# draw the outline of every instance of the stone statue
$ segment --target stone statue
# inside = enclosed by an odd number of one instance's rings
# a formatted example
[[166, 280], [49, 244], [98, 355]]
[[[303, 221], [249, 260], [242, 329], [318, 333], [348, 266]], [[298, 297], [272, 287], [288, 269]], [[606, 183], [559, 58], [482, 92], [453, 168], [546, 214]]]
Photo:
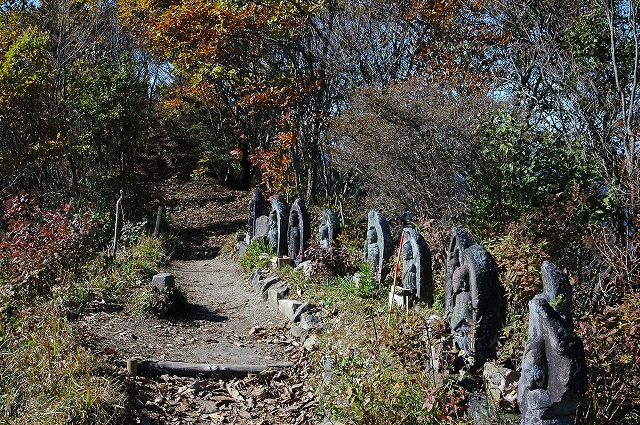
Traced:
[[279, 256], [286, 255], [287, 253], [287, 227], [289, 216], [288, 208], [283, 197], [277, 193], [271, 200], [271, 211], [269, 215], [269, 230], [268, 237], [271, 248], [274, 253]]
[[248, 222], [247, 237], [248, 243], [255, 235], [255, 229], [256, 221], [259, 217], [267, 215], [266, 208], [266, 202], [264, 197], [258, 189], [253, 189], [253, 196], [249, 203], [249, 213]]
[[309, 216], [304, 203], [301, 199], [297, 199], [290, 208], [288, 227], [288, 256], [297, 264], [301, 263], [304, 259], [304, 252], [308, 249], [308, 244], [311, 234]]
[[450, 278], [448, 277], [446, 290], [449, 295], [447, 310], [447, 318], [456, 345], [461, 352], [459, 367], [474, 371], [481, 367], [488, 359], [495, 358], [499, 329], [503, 316], [502, 293], [498, 278], [498, 267], [491, 255], [481, 246], [476, 244], [458, 251], [460, 255], [452, 255], [446, 267], [458, 264], [452, 269]]
[[403, 236], [402, 257], [403, 261], [402, 276], [403, 287], [410, 290], [413, 296], [419, 300], [425, 302], [429, 305], [433, 304], [432, 260], [430, 250], [426, 242], [422, 236], [412, 228], [405, 228], [403, 231]]
[[446, 316], [449, 321], [453, 310], [453, 289], [451, 280], [454, 272], [461, 264], [463, 251], [473, 244], [468, 235], [462, 230], [456, 227], [453, 227], [449, 248], [447, 256], [446, 269], [445, 296], [445, 304]]
[[543, 285], [543, 293], [535, 296], [529, 303], [530, 312], [528, 338], [525, 347], [522, 364], [522, 372], [518, 389], [518, 402], [522, 417], [521, 425], [571, 425], [575, 423], [572, 418], [579, 404], [581, 396], [588, 388], [585, 356], [583, 343], [574, 331], [572, 316], [572, 289], [567, 277], [558, 266], [545, 261], [541, 269]]
[[379, 282], [383, 282], [389, 272], [388, 266], [388, 262], [393, 254], [393, 243], [388, 222], [384, 217], [375, 211], [370, 211], [368, 215], [368, 226], [367, 235], [364, 248], [364, 260], [372, 265], [375, 279]]
[[336, 213], [332, 210], [328, 208], [324, 208], [323, 213], [321, 224], [319, 229], [320, 237], [320, 246], [324, 248], [328, 248], [334, 241], [340, 233], [340, 226], [338, 217]]

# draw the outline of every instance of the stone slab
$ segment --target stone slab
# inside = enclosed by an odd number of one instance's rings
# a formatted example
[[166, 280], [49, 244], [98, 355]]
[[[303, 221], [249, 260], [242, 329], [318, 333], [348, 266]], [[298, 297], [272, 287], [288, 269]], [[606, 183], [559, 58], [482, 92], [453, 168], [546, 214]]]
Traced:
[[302, 305], [302, 302], [296, 300], [284, 299], [280, 299], [278, 303], [278, 310], [288, 318], [291, 322], [295, 322], [296, 312]]
[[276, 310], [279, 310], [279, 301], [285, 298], [289, 292], [289, 288], [283, 284], [279, 284], [270, 287], [267, 291], [267, 299], [270, 306]]

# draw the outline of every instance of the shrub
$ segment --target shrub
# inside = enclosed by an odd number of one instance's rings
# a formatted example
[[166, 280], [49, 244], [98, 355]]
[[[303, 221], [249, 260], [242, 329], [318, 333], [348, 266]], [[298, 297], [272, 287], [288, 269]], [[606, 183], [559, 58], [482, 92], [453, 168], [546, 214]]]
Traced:
[[157, 272], [158, 264], [165, 259], [162, 240], [145, 235], [140, 237], [135, 244], [119, 251], [117, 256], [110, 261], [106, 261], [104, 257], [98, 257], [87, 263], [83, 268], [83, 273], [67, 285], [56, 290], [54, 294], [57, 306], [68, 315], [75, 316], [86, 309], [92, 301], [97, 300], [128, 305], [137, 310], [146, 309], [149, 305], [150, 300], [145, 297], [144, 293], [148, 291], [152, 276]]
[[519, 223], [507, 224], [507, 231], [485, 241], [484, 246], [492, 255], [499, 267], [501, 284], [504, 288], [510, 311], [521, 312], [526, 311], [528, 302], [538, 293], [542, 291], [542, 283], [540, 273], [542, 262], [547, 259], [546, 241], [535, 238], [526, 231], [526, 226]]
[[576, 332], [584, 341], [588, 370], [589, 388], [579, 409], [579, 424], [640, 424], [640, 396], [637, 389], [640, 384], [640, 365], [638, 361], [640, 354], [640, 341], [637, 336], [640, 331], [640, 293], [634, 292], [626, 295], [619, 306], [605, 306], [602, 312], [591, 315], [586, 315], [577, 321]]
[[55, 284], [60, 284], [76, 275], [92, 251], [89, 244], [93, 226], [88, 214], [81, 215], [73, 213], [73, 208], [68, 204], [63, 205], [57, 210], [41, 210], [30, 198], [28, 194], [24, 192], [6, 201], [4, 218], [8, 226], [8, 231], [4, 234], [0, 243], [0, 258], [2, 262], [3, 283], [2, 290], [3, 295], [11, 298], [24, 299], [48, 293]]
[[373, 266], [368, 263], [364, 263], [359, 266], [359, 274], [360, 278], [356, 290], [357, 295], [363, 298], [370, 298], [377, 294], [379, 287], [378, 283], [375, 279], [373, 273]]
[[312, 261], [312, 268], [314, 276], [320, 279], [335, 276], [343, 276], [352, 275], [357, 269], [357, 262], [344, 244], [337, 240], [330, 246], [326, 248], [317, 243], [312, 244], [305, 253], [305, 257]]
[[326, 376], [320, 385], [321, 395], [321, 408], [334, 417], [353, 424], [380, 424], [385, 423], [420, 424], [463, 423], [465, 410], [464, 393], [453, 381], [445, 381], [442, 385], [434, 386], [431, 374], [425, 370], [426, 353], [424, 335], [425, 315], [430, 314], [429, 310], [411, 310], [408, 316], [394, 314], [389, 321], [386, 309], [371, 308], [369, 300], [359, 304], [355, 311], [351, 310], [341, 314], [338, 321], [339, 325], [329, 336], [321, 354], [325, 369], [330, 369], [330, 375]]

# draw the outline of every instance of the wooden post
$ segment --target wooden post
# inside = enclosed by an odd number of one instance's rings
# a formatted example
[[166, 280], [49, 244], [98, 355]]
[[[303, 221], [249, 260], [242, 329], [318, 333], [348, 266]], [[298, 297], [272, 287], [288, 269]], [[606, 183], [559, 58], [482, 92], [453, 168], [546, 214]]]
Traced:
[[121, 219], [122, 204], [123, 194], [123, 190], [120, 190], [120, 196], [116, 203], [115, 222], [115, 226], [113, 246], [113, 250], [112, 254], [114, 258], [115, 257], [117, 249], [118, 234], [119, 226]]
[[164, 207], [159, 205], [157, 215], [153, 237], [156, 238], [158, 237], [162, 218], [164, 211]]
[[127, 359], [127, 370], [130, 375], [135, 377], [136, 376], [137, 376], [138, 363], [137, 360], [133, 359], [129, 359], [128, 361]]

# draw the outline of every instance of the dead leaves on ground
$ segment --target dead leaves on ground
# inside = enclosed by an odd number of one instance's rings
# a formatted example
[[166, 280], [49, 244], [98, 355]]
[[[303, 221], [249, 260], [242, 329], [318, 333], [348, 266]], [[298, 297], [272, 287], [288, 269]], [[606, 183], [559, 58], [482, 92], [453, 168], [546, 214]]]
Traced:
[[316, 398], [311, 387], [306, 382], [311, 367], [303, 355], [292, 369], [282, 370], [271, 369], [245, 378], [212, 379], [185, 378], [166, 375], [158, 377], [126, 377], [125, 386], [133, 401], [132, 417], [133, 423], [150, 424], [207, 424], [226, 423], [263, 425], [296, 424], [312, 424], [315, 417]]

